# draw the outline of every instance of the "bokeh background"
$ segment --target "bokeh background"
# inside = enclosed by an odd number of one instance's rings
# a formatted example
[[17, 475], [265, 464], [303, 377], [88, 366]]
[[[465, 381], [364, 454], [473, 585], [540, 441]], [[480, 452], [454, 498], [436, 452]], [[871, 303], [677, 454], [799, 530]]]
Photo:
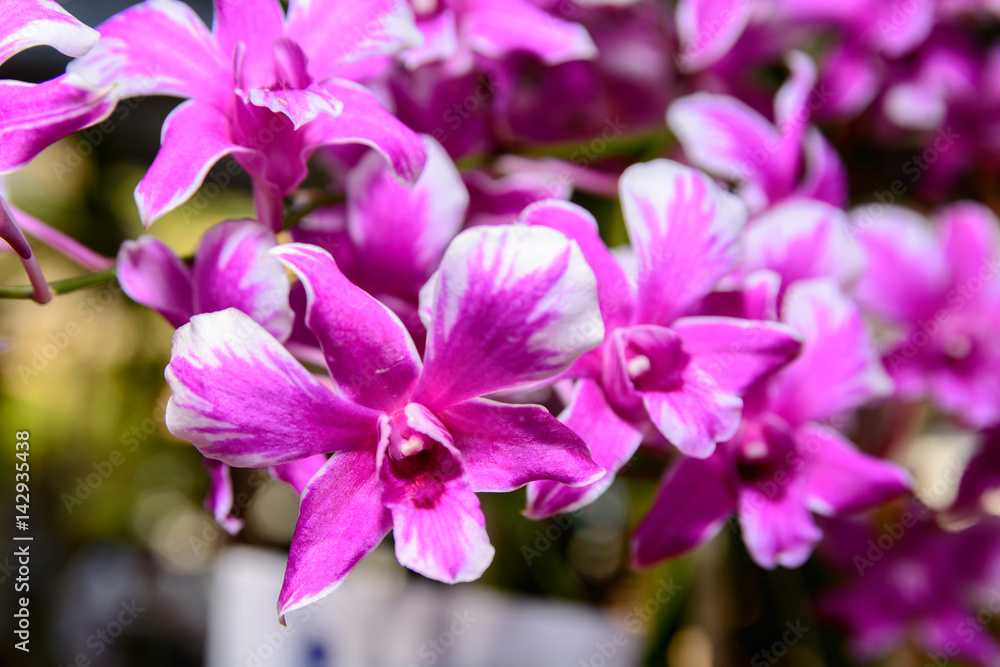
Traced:
[[[236, 471], [237, 510], [247, 525], [237, 538], [223, 533], [201, 506], [208, 482], [199, 452], [165, 432], [162, 413], [168, 395], [162, 372], [169, 355], [171, 327], [155, 313], [132, 303], [113, 282], [58, 298], [44, 308], [27, 301], [0, 301], [0, 436], [7, 445], [0, 450], [0, 537], [0, 612], [6, 628], [13, 604], [10, 529], [13, 523], [13, 437], [18, 429], [31, 432], [31, 654], [14, 651], [9, 633], [0, 646], [0, 662], [13, 665], [191, 666], [206, 664], [360, 665], [346, 656], [379, 655], [383, 665], [488, 664], [470, 656], [489, 655], [490, 664], [558, 665], [670, 665], [680, 667], [781, 664], [802, 667], [851, 666], [840, 631], [817, 619], [812, 597], [832, 580], [819, 555], [798, 571], [762, 571], [749, 560], [734, 524], [702, 550], [642, 573], [627, 569], [627, 537], [647, 507], [666, 461], [647, 456], [627, 470], [600, 501], [570, 517], [534, 523], [520, 517], [524, 493], [482, 497], [489, 534], [498, 552], [493, 565], [478, 583], [448, 587], [423, 580], [393, 562], [390, 537], [355, 575], [338, 600], [302, 623], [308, 630], [267, 643], [277, 626], [272, 591], [293, 531], [298, 502], [291, 489], [244, 471]], [[158, 149], [160, 126], [176, 101], [157, 97], [119, 106], [111, 132], [66, 138], [2, 183], [13, 203], [108, 256], [143, 232], [131, 193]], [[945, 471], [968, 458], [972, 443], [918, 405], [915, 414], [866, 413], [852, 429], [856, 443], [873, 450], [890, 430], [903, 439], [900, 456], [917, 474], [919, 491], [930, 506], [947, 506], [949, 493], [929, 492]], [[882, 143], [858, 120], [824, 128], [849, 166], [856, 204], [872, 199], [870, 183], [891, 183], [915, 147], [904, 140]], [[203, 231], [219, 220], [252, 216], [249, 182], [238, 179], [218, 195], [169, 215], [149, 230], [183, 255], [192, 252]], [[0, 68], [0, 77], [40, 82], [61, 72], [68, 60], [45, 46], [22, 53]], [[120, 0], [70, 0], [60, 3], [90, 26], [131, 4]], [[607, 241], [624, 240], [616, 202], [582, 194], [576, 199], [598, 213]], [[971, 196], [997, 207], [996, 174], [980, 173], [959, 183], [949, 198]], [[455, 612], [496, 621], [476, 621], [477, 632], [455, 637], [456, 650], [427, 652], [427, 641], [446, 638]], [[37, 250], [50, 281], [78, 274], [78, 269], [41, 246]], [[783, 636], [791, 622], [809, 629], [779, 657], [763, 658], [761, 652]], [[23, 283], [19, 262], [0, 255], [0, 284]], [[899, 667], [924, 665], [927, 659], [905, 646], [883, 664]], [[624, 162], [645, 159], [657, 146], [643, 143], [615, 147]], [[926, 203], [919, 187], [904, 197], [918, 208]], [[189, 2], [210, 23], [210, 1]], [[367, 628], [358, 647], [344, 643]], [[920, 426], [900, 436], [898, 423]], [[985, 26], [982, 39], [992, 39], [996, 29]], [[237, 655], [226, 654], [226, 645], [241, 647]], [[774, 89], [785, 74], [775, 71]]]

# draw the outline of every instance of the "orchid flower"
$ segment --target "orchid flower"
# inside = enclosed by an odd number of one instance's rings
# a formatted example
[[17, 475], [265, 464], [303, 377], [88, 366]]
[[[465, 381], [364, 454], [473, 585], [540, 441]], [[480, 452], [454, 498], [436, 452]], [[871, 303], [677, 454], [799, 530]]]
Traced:
[[844, 569], [852, 574], [834, 590], [827, 591], [817, 602], [820, 612], [846, 629], [855, 655], [866, 662], [879, 659], [908, 639], [941, 665], [955, 661], [979, 667], [992, 667], [1000, 663], [1000, 643], [990, 630], [989, 617], [984, 621], [983, 611], [995, 609], [998, 601], [996, 561], [1000, 554], [1000, 526], [993, 517], [958, 532], [943, 531], [932, 519], [922, 517], [922, 510], [906, 510], [897, 520], [882, 523], [883, 529], [879, 534], [854, 526], [836, 526], [837, 552], [843, 552]]
[[451, 243], [437, 272], [421, 292], [421, 313], [429, 333], [422, 363], [403, 324], [388, 309], [345, 278], [330, 255], [314, 245], [289, 244], [270, 251], [298, 275], [309, 293], [307, 323], [320, 342], [336, 392], [323, 385], [258, 324], [236, 309], [196, 316], [176, 333], [166, 377], [173, 393], [167, 408], [167, 429], [196, 445], [203, 454], [233, 466], [262, 467], [335, 452], [305, 490], [278, 608], [281, 616], [327, 595], [392, 528], [398, 562], [424, 575], [445, 582], [471, 581], [481, 575], [493, 557], [476, 493], [509, 491], [537, 479], [552, 479], [567, 484], [589, 484], [604, 474], [581, 439], [540, 406], [500, 404], [480, 397], [485, 394], [537, 384], [555, 377], [601, 341], [595, 279], [576, 244], [554, 230], [514, 225], [467, 230]]
[[841, 207], [846, 203], [846, 173], [838, 155], [819, 131], [810, 125], [810, 96], [816, 81], [815, 66], [806, 54], [794, 52], [787, 58], [791, 74], [774, 99], [774, 124], [742, 101], [729, 96], [700, 92], [676, 100], [668, 110], [667, 121], [692, 164], [714, 175], [736, 183], [740, 194], [752, 212], [758, 212], [786, 198], [794, 196], [816, 199]]
[[647, 566], [690, 550], [711, 539], [734, 513], [738, 515], [744, 541], [753, 559], [762, 567], [797, 567], [806, 561], [822, 535], [811, 514], [838, 515], [869, 509], [908, 489], [909, 475], [898, 466], [861, 453], [826, 422], [891, 392], [892, 385], [879, 363], [878, 356], [857, 307], [830, 280], [800, 281], [788, 288], [782, 320], [806, 338], [800, 357], [781, 370], [756, 384], [746, 395], [743, 420], [737, 433], [708, 459], [683, 458], [665, 475], [649, 511], [634, 533], [632, 548], [634, 564]]
[[191, 268], [164, 243], [153, 236], [144, 235], [137, 240], [123, 243], [118, 254], [117, 275], [123, 290], [133, 300], [159, 313], [174, 327], [183, 326], [195, 314], [215, 312], [233, 307], [247, 314], [279, 340], [286, 340], [291, 330], [293, 314], [288, 303], [289, 279], [283, 266], [277, 259], [263, 256], [278, 243], [275, 235], [266, 227], [252, 220], [229, 220], [213, 226], [202, 237]]
[[[7, 79], [0, 83], [0, 172], [12, 171], [25, 165], [44, 149], [66, 135], [101, 119], [112, 111], [102, 92], [87, 90], [74, 75], [64, 75], [36, 85]], [[0, 19], [0, 64], [23, 50], [40, 45], [49, 45], [69, 56], [82, 56], [96, 43], [98, 36], [95, 31], [81, 23], [52, 0], [26, 0], [6, 7]], [[37, 260], [17, 221], [19, 217], [6, 202], [0, 199], [0, 238], [10, 246], [19, 257], [32, 285], [34, 301], [44, 304], [51, 299], [51, 293]]]
[[199, 187], [212, 165], [229, 154], [252, 176], [259, 219], [276, 230], [282, 225], [282, 200], [306, 178], [308, 157], [321, 145], [364, 144], [382, 153], [402, 179], [414, 181], [426, 157], [420, 139], [380, 106], [370, 91], [340, 76], [350, 75], [353, 63], [367, 56], [391, 53], [418, 39], [409, 10], [398, 0], [381, 0], [357, 3], [346, 0], [292, 0], [286, 18], [277, 0], [215, 0], [214, 26], [210, 32], [189, 6], [178, 0], [148, 0], [119, 13], [98, 27], [102, 38], [91, 52], [70, 64], [69, 70], [96, 86], [114, 86], [114, 99], [145, 95], [170, 95], [188, 99], [173, 111], [164, 124], [160, 153], [134, 192], [144, 226], [186, 201]]
[[594, 220], [585, 210], [562, 202], [536, 204], [523, 214], [528, 223], [556, 228], [578, 242], [597, 277], [605, 337], [603, 347], [584, 356], [570, 374], [581, 378], [562, 419], [590, 445], [596, 461], [611, 472], [597, 484], [586, 488], [569, 488], [549, 481], [529, 485], [528, 516], [541, 517], [587, 505], [609, 486], [611, 474], [627, 462], [643, 439], [648, 423], [685, 455], [704, 459], [712, 454], [717, 443], [732, 439], [740, 423], [742, 392], [758, 379], [792, 360], [800, 350], [799, 336], [786, 325], [718, 317], [688, 317], [684, 315], [735, 267], [746, 214], [744, 205], [701, 173], [665, 159], [629, 167], [621, 177], [620, 188], [625, 220], [639, 264], [636, 289], [602, 242]]
[[[278, 243], [270, 229], [253, 220], [229, 220], [214, 226], [203, 235], [190, 267], [159, 239], [148, 235], [122, 244], [118, 254], [117, 278], [125, 293], [135, 301], [159, 313], [174, 327], [184, 326], [194, 315], [235, 308], [249, 316], [278, 340], [285, 341], [290, 335], [294, 316], [289, 303], [289, 280], [284, 266], [275, 258], [264, 255]], [[206, 507], [227, 531], [234, 534], [242, 528], [242, 521], [232, 516], [233, 494], [229, 467], [211, 459], [205, 459], [210, 478]], [[314, 473], [326, 460], [321, 456], [278, 466], [271, 473], [300, 491], [304, 484], [301, 479], [310, 470]]]
[[858, 237], [870, 257], [870, 266], [857, 287], [856, 295], [862, 305], [898, 329], [898, 341], [887, 350], [885, 364], [896, 383], [899, 397], [912, 400], [931, 398], [942, 410], [959, 416], [977, 429], [1000, 423], [1000, 344], [995, 333], [1000, 323], [1000, 279], [997, 253], [1000, 248], [1000, 224], [992, 212], [983, 205], [967, 202], [952, 205], [939, 212], [933, 228], [919, 215], [901, 208], [862, 209], [857, 212]]
[[781, 279], [777, 305], [779, 309], [785, 290], [795, 282], [820, 278], [831, 278], [847, 293], [860, 278], [866, 265], [864, 250], [855, 240], [847, 213], [839, 208], [824, 202], [808, 199], [788, 199], [768, 209], [750, 221], [746, 235], [744, 253], [740, 271], [745, 275], [763, 271], [773, 272]]
[[463, 228], [469, 204], [469, 194], [457, 169], [442, 147], [432, 138], [424, 136], [427, 158], [423, 172], [411, 188], [399, 183], [381, 157], [371, 152], [345, 178], [346, 205], [318, 211], [305, 219], [291, 232], [294, 240], [322, 247], [333, 255], [342, 273], [352, 282], [387, 305], [403, 322], [421, 349], [425, 333], [417, 313], [420, 289], [435, 271], [449, 243]]

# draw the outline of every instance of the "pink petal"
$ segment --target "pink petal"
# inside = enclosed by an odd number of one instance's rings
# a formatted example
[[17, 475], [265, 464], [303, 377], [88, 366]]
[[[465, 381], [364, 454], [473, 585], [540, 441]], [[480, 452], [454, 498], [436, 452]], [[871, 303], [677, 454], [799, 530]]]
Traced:
[[708, 373], [722, 390], [735, 394], [741, 394], [757, 381], [779, 369], [797, 356], [802, 348], [802, 338], [794, 329], [778, 323], [718, 317], [689, 317], [676, 321], [672, 328], [680, 337], [684, 349], [691, 357], [691, 363]]
[[494, 552], [485, 530], [485, 520], [478, 500], [464, 472], [462, 456], [453, 446], [451, 436], [440, 421], [425, 407], [411, 403], [405, 410], [406, 425], [411, 430], [420, 432], [434, 441], [430, 448], [400, 459], [390, 444], [393, 436], [389, 419], [384, 415], [380, 422], [382, 433], [379, 448], [379, 474], [384, 504], [392, 512], [396, 557], [401, 564], [427, 577], [447, 583], [467, 582], [479, 578], [492, 561]]
[[660, 432], [683, 454], [702, 459], [711, 455], [716, 450], [716, 443], [725, 441], [733, 437], [739, 427], [743, 402], [739, 397], [720, 388], [709, 374], [694, 364], [687, 364], [680, 388], [668, 391], [643, 391], [642, 399], [651, 420]]
[[588, 264], [596, 275], [599, 300], [603, 319], [608, 330], [627, 324], [631, 318], [634, 295], [632, 286], [620, 265], [612, 255], [600, 237], [597, 222], [589, 211], [577, 205], [559, 200], [547, 200], [530, 205], [521, 215], [519, 221], [525, 224], [546, 226], [564, 234], [579, 246]]
[[[107, 90], [93, 90], [83, 87], [81, 78], [72, 75], [64, 75], [39, 84], [30, 84], [17, 81], [0, 81], [0, 172], [12, 171], [25, 165], [47, 147], [71, 133], [101, 121], [112, 111], [115, 103], [108, 98]], [[57, 177], [62, 174], [57, 170], [61, 165], [54, 163]]]
[[453, 406], [437, 414], [454, 439], [455, 448], [461, 453], [469, 483], [475, 492], [504, 492], [513, 490], [535, 480], [552, 480], [575, 486], [591, 483], [604, 475], [604, 469], [595, 464], [585, 443], [573, 432], [539, 405], [510, 405], [484, 399], [474, 399]]
[[744, 541], [753, 560], [762, 567], [772, 569], [779, 565], [789, 568], [796, 568], [804, 564], [822, 537], [822, 533], [815, 523], [803, 497], [795, 486], [789, 485], [772, 496], [755, 486], [744, 486], [739, 492], [739, 518]]
[[348, 220], [347, 228], [370, 284], [392, 294], [417, 300], [419, 290], [435, 270], [452, 238], [462, 229], [469, 202], [469, 195], [456, 167], [442, 147], [432, 138], [424, 136], [428, 159], [423, 171], [414, 185], [408, 187], [395, 178], [385, 160], [378, 153], [368, 153], [347, 177]]
[[730, 51], [746, 28], [755, 5], [745, 0], [678, 0], [676, 12], [677, 33], [680, 43], [681, 53], [678, 59], [678, 65], [682, 71], [691, 72], [706, 68], [720, 59]]
[[736, 510], [737, 500], [729, 475], [727, 458], [720, 453], [706, 460], [683, 458], [664, 476], [649, 511], [634, 531], [631, 545], [632, 563], [639, 567], [647, 567], [689, 551], [712, 539]]
[[298, 520], [291, 546], [283, 584], [278, 601], [278, 612], [281, 617], [324, 597], [336, 589], [357, 563], [379, 544], [392, 527], [392, 517], [384, 506], [376, 475], [375, 457], [372, 450], [336, 453], [307, 487], [302, 498]]
[[848, 191], [847, 172], [838, 152], [817, 128], [810, 128], [805, 141], [805, 172], [801, 183], [794, 194], [827, 203], [839, 208], [847, 207]]
[[595, 463], [607, 470], [606, 474], [596, 481], [582, 486], [571, 486], [555, 481], [546, 480], [531, 482], [528, 486], [525, 516], [538, 520], [555, 514], [572, 512], [589, 504], [602, 495], [614, 480], [614, 474], [627, 463], [637, 449], [643, 438], [642, 429], [622, 419], [609, 405], [603, 391], [597, 383], [591, 380], [580, 380], [575, 396], [560, 418], [562, 422], [587, 443]]
[[342, 394], [364, 405], [388, 412], [398, 410], [406, 403], [421, 372], [421, 363], [413, 342], [402, 323], [391, 311], [345, 278], [330, 255], [318, 247], [301, 244], [285, 244], [271, 252], [298, 275], [307, 292], [308, 304], [306, 323], [321, 344], [331, 376]]
[[245, 93], [245, 101], [258, 107], [265, 108], [274, 113], [282, 113], [292, 121], [292, 129], [297, 130], [321, 115], [326, 115], [334, 118], [340, 115], [344, 104], [320, 88], [307, 90], [268, 90], [254, 89]]
[[774, 111], [775, 123], [782, 135], [784, 150], [800, 153], [804, 137], [809, 125], [810, 116], [809, 99], [815, 85], [817, 76], [815, 63], [809, 56], [800, 51], [791, 51], [786, 58], [791, 73], [778, 92], [774, 101]]
[[84, 56], [72, 62], [67, 69], [83, 78], [91, 87], [102, 88], [114, 86], [113, 96], [117, 99], [155, 95], [167, 95], [197, 99], [223, 110], [231, 108], [234, 87], [232, 75], [233, 67], [232, 55], [222, 51], [212, 34], [189, 5], [178, 0], [147, 0], [113, 16], [98, 27], [101, 37], [97, 45]]
[[148, 228], [153, 222], [189, 199], [198, 189], [213, 165], [227, 154], [246, 155], [250, 150], [236, 145], [231, 134], [229, 119], [210, 105], [193, 100], [181, 104], [170, 113], [163, 126], [160, 150], [152, 165], [135, 190], [135, 197], [143, 225]]
[[234, 307], [250, 316], [276, 338], [283, 341], [288, 338], [292, 327], [294, 315], [289, 304], [289, 279], [282, 264], [276, 258], [264, 256], [266, 252], [277, 245], [277, 240], [270, 229], [252, 220], [232, 220], [215, 225], [204, 234], [198, 248], [193, 269], [194, 289], [194, 311], [199, 313], [212, 312]]
[[284, 18], [279, 2], [275, 0], [213, 0], [214, 11], [212, 31], [220, 51], [225, 57], [232, 59], [239, 45], [243, 54], [241, 65], [242, 73], [242, 87], [255, 87], [273, 84], [274, 63], [270, 46], [283, 34]]
[[978, 202], [960, 202], [943, 208], [936, 217], [940, 226], [945, 255], [951, 267], [952, 283], [960, 289], [978, 294], [980, 302], [994, 299], [995, 290], [974, 289], [978, 285], [997, 281], [998, 263], [997, 254], [1000, 249], [1000, 222], [990, 209]]
[[336, 79], [325, 82], [320, 88], [331, 97], [343, 103], [343, 111], [335, 118], [323, 114], [305, 128], [306, 136], [304, 141], [306, 146], [315, 147], [326, 145], [361, 144], [371, 147], [382, 155], [401, 179], [410, 183], [416, 181], [427, 158], [423, 141], [419, 136], [381, 106], [377, 100], [367, 89], [350, 81]]
[[552, 378], [569, 368], [582, 353], [595, 347], [603, 340], [604, 330], [597, 299], [596, 280], [577, 245], [558, 232], [546, 227], [512, 226], [471, 228], [458, 236], [447, 249], [438, 272], [420, 292], [421, 316], [428, 330], [424, 371], [413, 399], [438, 410], [495, 391], [525, 387]]
[[185, 325], [194, 313], [191, 271], [166, 244], [154, 237], [145, 235], [134, 241], [125, 241], [119, 251], [116, 271], [118, 280], [126, 294], [134, 301], [158, 312], [175, 327]]
[[757, 112], [736, 98], [704, 92], [699, 92], [676, 100], [669, 108], [667, 118], [669, 126], [683, 148], [685, 154], [694, 165], [735, 183], [766, 183], [770, 173], [775, 168], [774, 157], [782, 144], [782, 137], [774, 126]]
[[471, 49], [490, 58], [501, 59], [514, 52], [521, 51], [532, 53], [549, 66], [573, 60], [594, 59], [598, 50], [583, 25], [565, 21], [538, 8], [524, 0], [478, 0], [469, 3], [460, 13], [459, 27], [460, 35]]
[[173, 434], [194, 444], [204, 455], [238, 467], [264, 467], [328, 452], [374, 445], [377, 413], [349, 402], [331, 392], [297, 362], [277, 340], [245, 314], [232, 308], [216, 313], [197, 315], [175, 333], [171, 358], [165, 374], [172, 393], [167, 409], [166, 425]]
[[243, 521], [232, 515], [233, 501], [234, 499], [230, 468], [222, 462], [211, 459], [203, 459], [208, 470], [210, 479], [208, 492], [205, 499], [205, 509], [212, 514], [218, 524], [226, 530], [231, 536], [236, 534], [243, 528]]
[[815, 512], [826, 515], [850, 514], [874, 508], [909, 490], [912, 484], [910, 476], [902, 467], [865, 454], [857, 449], [841, 435], [832, 429], [816, 424], [808, 424], [798, 430], [795, 436], [797, 451], [804, 462], [802, 484], [809, 507]]
[[301, 496], [311, 480], [315, 477], [329, 460], [325, 455], [320, 454], [292, 461], [272, 467], [269, 471], [273, 478], [288, 484]]
[[636, 322], [667, 325], [682, 314], [709, 291], [732, 269], [738, 258], [739, 244], [747, 216], [746, 208], [737, 198], [721, 190], [704, 174], [667, 159], [630, 166], [622, 175], [620, 186], [625, 221], [638, 259], [638, 305], [634, 318]]
[[99, 35], [96, 31], [85, 25], [67, 12], [53, 0], [21, 0], [15, 3], [8, 3], [0, 19], [0, 33], [3, 37], [0, 43], [0, 64], [20, 51], [34, 46], [49, 45], [66, 55], [74, 57], [82, 56], [97, 42]]
[[290, 0], [288, 9], [286, 35], [302, 46], [309, 59], [309, 71], [314, 79], [321, 82], [333, 76], [337, 70], [348, 63], [376, 55], [391, 55], [406, 47], [420, 44], [421, 37], [415, 26], [412, 10], [408, 3], [395, 0], [371, 0], [364, 2], [322, 2], [318, 0]]
[[777, 375], [771, 386], [771, 409], [794, 426], [810, 421], [820, 421], [858, 407], [871, 400], [885, 396], [892, 391], [892, 384], [882, 367], [874, 343], [856, 306], [829, 280], [796, 282], [788, 291], [785, 298], [783, 321], [804, 335], [805, 341], [801, 356]]
[[855, 233], [868, 257], [868, 267], [855, 289], [855, 296], [862, 305], [889, 320], [901, 322], [915, 322], [934, 316], [939, 308], [944, 307], [950, 278], [948, 264], [928, 221], [917, 213], [903, 208], [871, 205], [855, 210], [853, 214]]
[[824, 277], [832, 278], [845, 288], [861, 275], [865, 264], [862, 250], [849, 235], [847, 215], [840, 209], [822, 202], [803, 199], [792, 199], [778, 204], [755, 218], [746, 235], [744, 266], [745, 271], [770, 270], [780, 274], [784, 288], [796, 281]]

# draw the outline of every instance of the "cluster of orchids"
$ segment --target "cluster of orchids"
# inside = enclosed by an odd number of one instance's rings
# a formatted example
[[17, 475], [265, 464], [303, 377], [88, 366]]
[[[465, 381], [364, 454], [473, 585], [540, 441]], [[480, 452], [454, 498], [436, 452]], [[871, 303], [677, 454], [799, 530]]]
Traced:
[[[875, 657], [909, 640], [926, 651], [982, 665], [999, 664], [1000, 644], [983, 625], [966, 627], [1000, 573], [1000, 529], [989, 515], [1000, 477], [1000, 222], [984, 202], [942, 202], [932, 215], [883, 202], [848, 209], [868, 193], [852, 191], [839, 142], [813, 122], [847, 124], [873, 142], [902, 142], [915, 152], [898, 181], [879, 188], [899, 198], [919, 180], [922, 194], [949, 193], [964, 176], [1000, 177], [1000, 46], [981, 39], [1000, 9], [989, 0], [854, 0], [838, 3], [748, 0], [288, 0], [215, 0], [211, 27], [181, 0], [144, 0], [91, 30], [49, 0], [2, 1], [0, 59], [42, 43], [73, 57], [64, 75], [44, 83], [0, 82], [0, 171], [15, 171], [66, 134], [104, 122], [124, 98], [164, 95], [183, 99], [164, 122], [160, 149], [134, 194], [145, 227], [193, 198], [216, 163], [230, 155], [252, 182], [256, 219], [225, 220], [205, 232], [193, 257], [181, 257], [153, 235], [126, 241], [115, 258], [104, 257], [6, 203], [0, 235], [24, 264], [31, 286], [9, 289], [44, 303], [62, 290], [47, 282], [23, 232], [91, 271], [114, 271], [125, 293], [174, 325], [166, 427], [203, 453], [211, 483], [206, 505], [224, 528], [237, 533], [230, 468], [263, 468], [302, 497], [277, 611], [281, 617], [330, 594], [391, 531], [398, 563], [433, 580], [450, 583], [477, 580], [495, 558], [477, 495], [526, 488], [525, 516], [535, 520], [578, 510], [599, 498], [643, 449], [670, 460], [652, 502], [631, 536], [631, 564], [643, 568], [694, 550], [735, 520], [750, 557], [763, 568], [798, 568], [825, 541], [845, 580], [819, 606], [845, 626], [862, 656]], [[952, 507], [932, 509], [918, 502], [893, 436], [860, 449], [849, 437], [875, 408], [898, 417], [917, 404], [978, 438]], [[881, 548], [884, 526], [904, 526], [897, 548]], [[317, 173], [326, 181], [321, 196], [301, 185]], [[608, 248], [617, 224], [629, 242]], [[777, 83], [748, 74], [781, 72]]]

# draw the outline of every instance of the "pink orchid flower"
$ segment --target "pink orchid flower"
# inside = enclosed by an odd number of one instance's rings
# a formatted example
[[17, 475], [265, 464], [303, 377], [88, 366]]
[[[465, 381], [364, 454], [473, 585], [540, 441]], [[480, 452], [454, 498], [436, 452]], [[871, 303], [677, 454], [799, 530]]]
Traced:
[[347, 79], [355, 62], [368, 56], [392, 53], [418, 38], [408, 8], [399, 0], [352, 2], [345, 0], [292, 0], [286, 18], [277, 0], [215, 0], [215, 19], [211, 32], [188, 5], [178, 0], [148, 0], [118, 14], [98, 27], [102, 37], [92, 52], [70, 64], [69, 71], [97, 86], [113, 86], [115, 100], [142, 95], [169, 95], [188, 99], [173, 111], [164, 124], [160, 153], [134, 193], [145, 226], [187, 200], [196, 191], [214, 163], [229, 154], [253, 177], [259, 220], [278, 231], [282, 223], [282, 200], [306, 178], [308, 157], [320, 146], [363, 143], [384, 155], [399, 176], [412, 182], [420, 172], [425, 156], [421, 139], [385, 110], [368, 90]]
[[707, 459], [682, 458], [664, 477], [649, 512], [634, 532], [632, 550], [634, 563], [642, 567], [681, 554], [710, 540], [734, 513], [738, 515], [745, 543], [753, 559], [763, 567], [797, 567], [806, 561], [822, 534], [812, 517], [813, 512], [825, 515], [848, 514], [873, 507], [909, 489], [909, 476], [903, 468], [857, 451], [839, 432], [825, 423], [891, 391], [892, 384], [883, 370], [858, 308], [830, 280], [798, 281], [790, 287], [784, 303], [783, 321], [806, 338], [801, 355], [786, 367], [759, 382], [747, 393], [742, 423], [736, 435]]
[[[665, 159], [629, 167], [621, 178], [620, 187], [625, 219], [638, 264], [635, 287], [598, 236], [595, 220], [584, 210], [564, 202], [537, 203], [524, 214], [528, 222], [561, 230], [579, 243], [597, 277], [605, 335], [603, 347], [584, 356], [570, 374], [582, 379], [562, 419], [589, 444], [598, 463], [612, 472], [619, 470], [638, 448], [649, 425], [686, 455], [701, 458], [710, 456], [718, 443], [731, 439], [739, 428], [743, 391], [762, 376], [787, 363], [799, 353], [800, 339], [792, 329], [780, 323], [756, 323], [727, 317], [687, 317], [688, 312], [736, 266], [746, 215], [745, 205], [701, 173]], [[588, 488], [571, 488], [548, 481], [530, 485], [527, 515], [541, 517], [572, 510], [591, 502], [610, 485], [609, 476]]]
[[475, 492], [506, 492], [538, 479], [553, 479], [565, 484], [589, 484], [604, 475], [580, 438], [540, 406], [503, 404], [481, 398], [485, 394], [533, 385], [556, 377], [601, 340], [595, 280], [577, 245], [555, 230], [513, 225], [464, 231], [450, 245], [437, 272], [421, 292], [421, 313], [429, 334], [422, 362], [405, 327], [387, 308], [343, 277], [331, 255], [314, 246], [293, 243], [271, 251], [300, 277], [308, 293], [307, 323], [321, 344], [335, 389], [331, 390], [300, 365], [275, 338], [237, 309], [197, 316], [177, 332], [166, 376], [173, 394], [166, 413], [169, 431], [195, 444], [204, 455], [234, 466], [259, 467], [335, 452], [305, 489], [279, 604], [281, 616], [330, 593], [350, 571], [392, 529], [398, 562], [424, 575], [448, 583], [478, 578], [494, 557]]

